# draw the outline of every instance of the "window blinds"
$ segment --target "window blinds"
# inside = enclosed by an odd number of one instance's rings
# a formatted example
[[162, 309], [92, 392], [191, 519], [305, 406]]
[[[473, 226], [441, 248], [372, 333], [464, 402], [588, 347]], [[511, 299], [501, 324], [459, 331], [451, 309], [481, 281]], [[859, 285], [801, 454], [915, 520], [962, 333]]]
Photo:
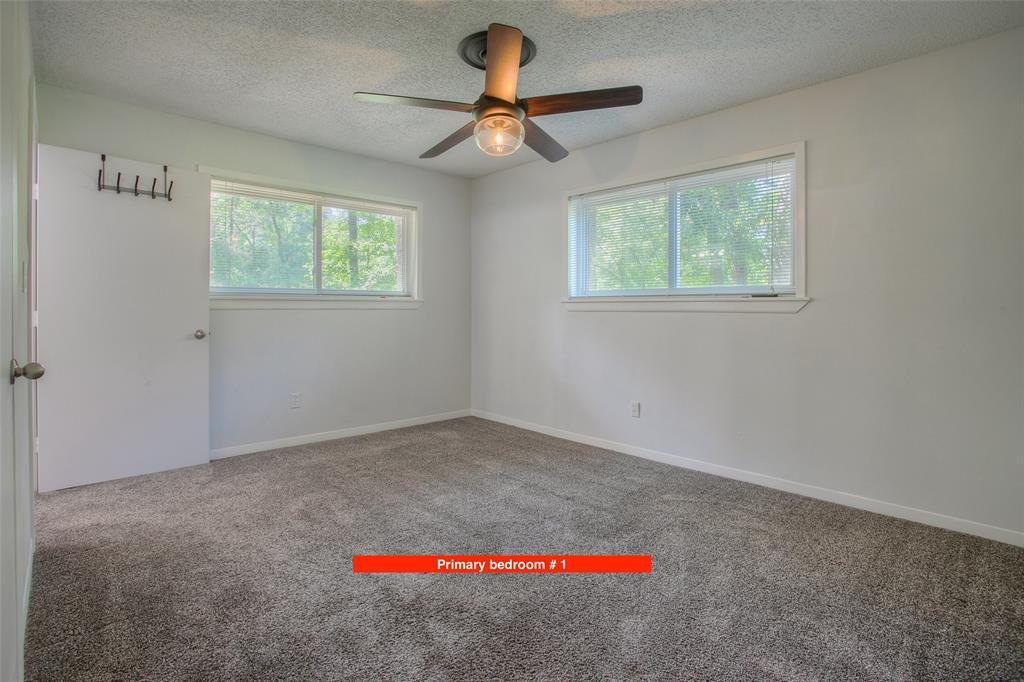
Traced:
[[227, 182], [211, 181], [211, 289], [267, 289], [308, 292], [315, 290], [316, 197]]
[[569, 199], [569, 297], [651, 295], [795, 294], [793, 271], [795, 157], [789, 155], [678, 177], [574, 196]]
[[215, 292], [258, 292], [390, 295], [410, 295], [412, 260], [411, 237], [415, 208], [280, 189], [223, 180], [212, 180], [211, 185], [211, 290]]

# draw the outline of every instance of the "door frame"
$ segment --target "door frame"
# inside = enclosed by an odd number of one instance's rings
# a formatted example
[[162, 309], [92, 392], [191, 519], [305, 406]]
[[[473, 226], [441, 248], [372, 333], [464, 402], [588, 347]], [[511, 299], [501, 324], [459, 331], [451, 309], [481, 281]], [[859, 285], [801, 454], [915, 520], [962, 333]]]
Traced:
[[35, 113], [35, 85], [32, 66], [28, 9], [24, 2], [0, 2], [0, 86], [4, 93], [0, 110], [0, 289], [0, 359], [5, 373], [0, 411], [0, 679], [21, 680], [24, 672], [23, 650], [34, 547], [34, 480], [30, 438], [32, 408], [29, 381], [21, 380], [12, 385], [6, 376], [8, 364], [15, 357], [22, 365], [34, 359], [28, 326], [30, 318], [31, 255], [36, 136]]

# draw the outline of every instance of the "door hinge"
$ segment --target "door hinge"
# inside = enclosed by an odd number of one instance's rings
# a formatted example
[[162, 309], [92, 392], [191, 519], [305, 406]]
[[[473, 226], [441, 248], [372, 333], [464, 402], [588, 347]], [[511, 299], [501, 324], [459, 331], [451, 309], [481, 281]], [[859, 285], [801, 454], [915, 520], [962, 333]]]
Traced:
[[38, 330], [39, 324], [39, 310], [32, 310], [32, 324], [33, 328], [37, 328]]
[[33, 453], [36, 455], [40, 454], [39, 453], [39, 438], [38, 436], [33, 438]]
[[36, 201], [40, 200], [39, 199], [39, 184], [34, 182], [33, 187], [33, 199]]

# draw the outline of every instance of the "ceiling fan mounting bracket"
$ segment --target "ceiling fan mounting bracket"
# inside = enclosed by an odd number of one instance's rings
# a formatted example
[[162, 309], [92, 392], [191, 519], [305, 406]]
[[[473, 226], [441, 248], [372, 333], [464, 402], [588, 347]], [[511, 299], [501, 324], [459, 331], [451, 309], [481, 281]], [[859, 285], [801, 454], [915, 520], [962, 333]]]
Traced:
[[[481, 31], [468, 36], [460, 42], [457, 50], [460, 57], [465, 63], [479, 70], [486, 70], [487, 31]], [[522, 38], [522, 49], [520, 63], [520, 68], [529, 63], [536, 55], [536, 46], [525, 34]]]

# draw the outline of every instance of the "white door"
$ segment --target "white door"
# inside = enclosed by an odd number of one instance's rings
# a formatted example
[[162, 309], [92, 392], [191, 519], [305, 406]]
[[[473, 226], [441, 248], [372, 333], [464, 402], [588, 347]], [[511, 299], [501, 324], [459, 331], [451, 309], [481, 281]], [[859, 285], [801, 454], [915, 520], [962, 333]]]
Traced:
[[[122, 193], [96, 189], [101, 161], [98, 154], [40, 144], [38, 149], [37, 284], [38, 325], [36, 349], [46, 368], [45, 381], [38, 382], [38, 488], [40, 492], [207, 462], [209, 458], [208, 340], [199, 337], [208, 329], [209, 177], [190, 170], [169, 169], [168, 182], [173, 181], [172, 201], [144, 196], [157, 177], [156, 192], [163, 190], [163, 166], [106, 156], [106, 184], [115, 185], [120, 171]], [[133, 194], [138, 174], [140, 196]]]

